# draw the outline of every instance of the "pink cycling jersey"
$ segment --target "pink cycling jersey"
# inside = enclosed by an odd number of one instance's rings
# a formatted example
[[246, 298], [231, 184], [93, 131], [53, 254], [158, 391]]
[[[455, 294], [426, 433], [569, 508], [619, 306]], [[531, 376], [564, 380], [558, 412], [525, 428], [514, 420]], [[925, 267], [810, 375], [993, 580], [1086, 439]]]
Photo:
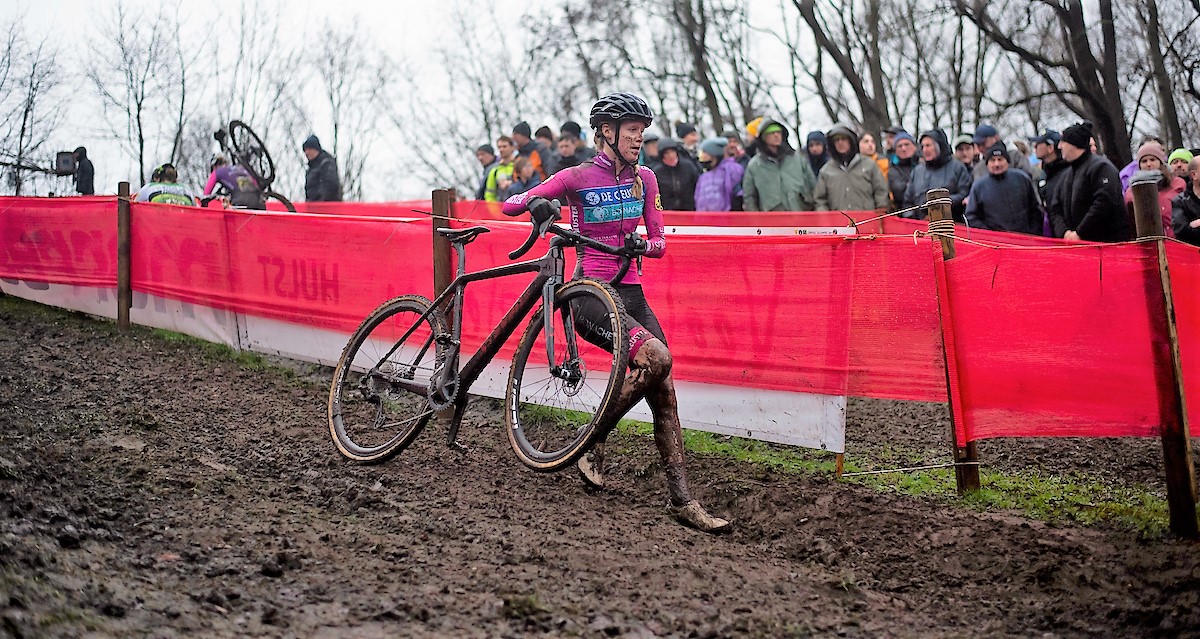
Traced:
[[[569, 207], [571, 227], [584, 236], [614, 246], [623, 246], [625, 235], [635, 231], [640, 221], [644, 219], [649, 247], [646, 257], [660, 258], [666, 250], [661, 203], [656, 177], [649, 168], [637, 166], [644, 188], [644, 197], [638, 198], [633, 195], [634, 167], [623, 167], [618, 180], [614, 173], [614, 162], [601, 152], [591, 160], [580, 165], [562, 170], [529, 191], [508, 198], [503, 205], [503, 213], [515, 216], [525, 211], [526, 202], [533, 197], [542, 197], [548, 200], [558, 199]], [[607, 281], [616, 275], [620, 266], [620, 258], [580, 246], [578, 252], [577, 274]], [[640, 279], [635, 269], [631, 268], [622, 280], [621, 284], [640, 284]]]

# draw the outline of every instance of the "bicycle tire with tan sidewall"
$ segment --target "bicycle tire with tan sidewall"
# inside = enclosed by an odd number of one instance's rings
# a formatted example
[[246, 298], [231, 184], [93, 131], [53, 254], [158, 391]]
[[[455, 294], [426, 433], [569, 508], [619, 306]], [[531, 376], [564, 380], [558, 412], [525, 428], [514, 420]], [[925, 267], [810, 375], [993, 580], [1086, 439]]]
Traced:
[[[594, 444], [601, 434], [599, 426], [620, 418], [615, 412], [618, 398], [626, 376], [628, 364], [628, 332], [624, 305], [615, 290], [605, 282], [587, 278], [579, 278], [562, 285], [555, 294], [555, 317], [562, 316], [563, 305], [590, 299], [602, 304], [607, 314], [607, 326], [602, 327], [613, 335], [612, 350], [602, 349], [612, 357], [609, 370], [592, 377], [608, 376], [594, 387], [583, 384], [575, 387], [578, 394], [584, 385], [593, 397], [600, 397], [595, 408], [582, 410], [573, 405], [562, 412], [581, 417], [590, 414], [587, 423], [574, 429], [570, 442], [560, 448], [547, 452], [539, 450], [527, 437], [527, 424], [522, 423], [522, 410], [529, 405], [544, 405], [540, 401], [526, 402], [527, 398], [545, 400], [540, 397], [522, 397], [526, 390], [522, 385], [526, 373], [547, 368], [540, 363], [529, 365], [529, 359], [535, 348], [545, 348], [543, 312], [541, 305], [531, 314], [514, 356], [506, 388], [505, 407], [506, 434], [514, 452], [523, 464], [537, 472], [553, 472], [572, 464]], [[600, 347], [588, 342], [576, 333], [579, 349], [589, 349], [596, 355]], [[551, 390], [555, 384], [568, 385], [550, 377], [546, 378], [546, 390]], [[563, 352], [556, 347], [556, 359], [561, 364]], [[545, 369], [539, 374], [548, 375]]]

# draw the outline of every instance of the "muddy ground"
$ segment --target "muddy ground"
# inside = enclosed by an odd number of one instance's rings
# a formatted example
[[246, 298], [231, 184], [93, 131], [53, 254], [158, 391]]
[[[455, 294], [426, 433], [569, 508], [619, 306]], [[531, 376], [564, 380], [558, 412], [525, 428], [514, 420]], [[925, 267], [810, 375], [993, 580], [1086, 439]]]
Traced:
[[[843, 636], [847, 637], [1078, 636], [1200, 636], [1200, 548], [1101, 527], [1052, 526], [1011, 514], [983, 514], [942, 501], [888, 494], [834, 479], [784, 476], [719, 458], [691, 459], [693, 491], [715, 510], [738, 520], [732, 535], [714, 538], [682, 528], [666, 517], [663, 476], [646, 438], [622, 437], [611, 491], [589, 494], [573, 474], [538, 475], [522, 468], [506, 448], [495, 403], [475, 401], [461, 437], [474, 447], [464, 456], [444, 448], [441, 425], [432, 425], [412, 449], [382, 466], [350, 466], [336, 455], [325, 428], [325, 388], [308, 377], [242, 367], [193, 344], [167, 340], [143, 330], [120, 336], [109, 323], [0, 299], [0, 596], [0, 634], [22, 637], [562, 637]], [[984, 458], [1000, 466], [1077, 466], [1155, 485], [1159, 464], [1154, 442], [1073, 442], [1065, 458], [1044, 443], [988, 443]], [[858, 401], [850, 405], [850, 447], [888, 441], [917, 452], [939, 450], [942, 406]]]

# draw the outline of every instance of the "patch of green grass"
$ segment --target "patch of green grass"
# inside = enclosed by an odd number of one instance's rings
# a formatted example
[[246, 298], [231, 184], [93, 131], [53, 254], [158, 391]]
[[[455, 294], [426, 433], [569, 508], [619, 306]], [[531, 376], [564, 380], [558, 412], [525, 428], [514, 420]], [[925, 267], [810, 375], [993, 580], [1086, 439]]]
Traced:
[[1074, 474], [1065, 476], [1045, 475], [1030, 471], [1012, 474], [984, 471], [981, 475], [981, 491], [964, 496], [964, 503], [983, 510], [1016, 510], [1035, 518], [1054, 523], [1071, 522], [1089, 525], [1104, 522], [1137, 532], [1146, 537], [1160, 537], [1167, 533], [1169, 516], [1166, 500], [1143, 486], [1117, 486], [1084, 475]]
[[264, 355], [250, 351], [238, 351], [224, 344], [211, 342], [192, 336], [163, 329], [151, 329], [150, 333], [156, 338], [169, 343], [174, 343], [196, 349], [209, 359], [223, 361], [231, 361], [243, 369], [253, 371], [272, 371], [280, 374], [290, 379], [296, 376], [296, 372], [290, 368], [273, 363]]
[[42, 615], [38, 620], [38, 625], [43, 628], [50, 628], [63, 625], [79, 625], [89, 631], [94, 631], [100, 627], [99, 619], [95, 616], [76, 609], [66, 609]]
[[[961, 497], [957, 495], [953, 468], [938, 468], [925, 470], [847, 477], [842, 480], [866, 486], [881, 492], [900, 494], [958, 504], [983, 512], [1015, 512], [1032, 519], [1058, 524], [1104, 525], [1133, 531], [1147, 538], [1158, 538], [1166, 534], [1169, 519], [1166, 499], [1144, 486], [1123, 486], [1082, 474], [1064, 476], [1044, 475], [1035, 471], [1003, 472], [981, 468], [981, 490]], [[684, 430], [685, 447], [693, 454], [727, 458], [787, 474], [829, 477], [837, 471], [834, 454], [815, 450], [780, 446], [758, 441], [697, 431]], [[893, 468], [910, 460], [929, 458], [929, 451], [883, 449], [871, 453], [872, 461], [845, 460], [845, 473]], [[627, 435], [652, 436], [652, 424], [623, 419], [616, 430]]]
[[536, 593], [525, 595], [508, 595], [503, 597], [502, 615], [507, 618], [515, 620], [536, 621], [549, 617], [550, 612], [548, 608], [543, 605]]

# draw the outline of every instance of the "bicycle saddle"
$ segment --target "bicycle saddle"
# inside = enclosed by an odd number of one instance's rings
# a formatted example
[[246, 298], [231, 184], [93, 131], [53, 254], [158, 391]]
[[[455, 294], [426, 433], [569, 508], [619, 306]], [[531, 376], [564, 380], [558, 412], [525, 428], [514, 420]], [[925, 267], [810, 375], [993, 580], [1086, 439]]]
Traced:
[[487, 227], [481, 226], [476, 226], [464, 229], [437, 228], [437, 232], [447, 238], [450, 242], [465, 245], [471, 242], [479, 235], [491, 231]]

